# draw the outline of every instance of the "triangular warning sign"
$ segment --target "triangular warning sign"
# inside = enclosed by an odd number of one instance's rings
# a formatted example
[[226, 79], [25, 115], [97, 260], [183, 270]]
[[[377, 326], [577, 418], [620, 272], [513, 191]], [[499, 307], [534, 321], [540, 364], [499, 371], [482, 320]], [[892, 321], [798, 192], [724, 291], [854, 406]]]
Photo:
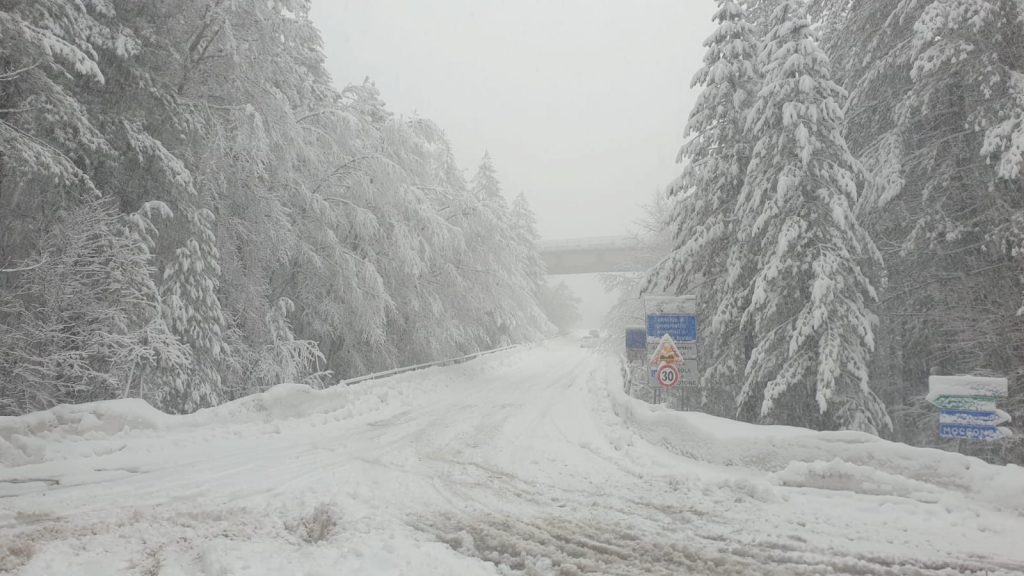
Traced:
[[651, 367], [657, 367], [663, 364], [670, 364], [674, 365], [682, 363], [683, 357], [679, 351], [671, 337], [666, 333], [659, 343], [655, 352], [650, 359], [650, 363]]

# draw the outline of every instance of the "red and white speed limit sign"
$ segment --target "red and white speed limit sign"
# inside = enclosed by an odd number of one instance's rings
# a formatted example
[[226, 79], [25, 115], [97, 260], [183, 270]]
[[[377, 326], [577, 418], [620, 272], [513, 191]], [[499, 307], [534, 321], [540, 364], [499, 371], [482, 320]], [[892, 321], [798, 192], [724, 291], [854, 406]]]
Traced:
[[665, 363], [659, 366], [656, 372], [656, 380], [663, 388], [671, 388], [677, 385], [680, 378], [680, 374], [678, 368], [672, 364]]

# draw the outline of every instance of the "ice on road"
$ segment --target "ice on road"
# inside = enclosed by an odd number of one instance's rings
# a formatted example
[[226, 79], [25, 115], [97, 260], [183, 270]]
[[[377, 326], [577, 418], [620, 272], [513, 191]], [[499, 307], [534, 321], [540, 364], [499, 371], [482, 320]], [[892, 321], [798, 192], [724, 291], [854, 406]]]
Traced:
[[556, 340], [451, 367], [431, 369], [322, 392], [290, 385], [189, 416], [167, 416], [136, 400], [99, 403], [0, 420], [0, 572], [29, 575], [326, 575], [825, 574], [1024, 574], [1024, 471], [934, 450], [916, 449], [856, 433], [819, 433], [792, 428], [755, 426], [652, 407], [624, 396], [617, 358]]

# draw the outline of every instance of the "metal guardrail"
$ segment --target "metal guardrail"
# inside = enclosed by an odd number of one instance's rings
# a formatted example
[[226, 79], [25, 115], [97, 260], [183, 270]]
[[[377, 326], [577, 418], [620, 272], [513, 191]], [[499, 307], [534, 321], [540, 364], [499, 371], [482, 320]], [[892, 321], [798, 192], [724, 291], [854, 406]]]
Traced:
[[454, 365], [470, 361], [485, 356], [514, 349], [522, 346], [517, 344], [479, 352], [456, 358], [436, 361], [379, 372], [342, 380], [337, 384], [347, 386], [352, 385], [366, 381], [378, 379], [429, 368]]

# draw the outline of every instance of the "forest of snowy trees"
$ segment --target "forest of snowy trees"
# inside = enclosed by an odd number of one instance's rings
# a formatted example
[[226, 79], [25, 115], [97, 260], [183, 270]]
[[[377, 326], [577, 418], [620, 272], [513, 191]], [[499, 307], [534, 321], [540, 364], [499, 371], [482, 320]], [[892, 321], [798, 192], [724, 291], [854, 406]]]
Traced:
[[[335, 89], [326, 73], [320, 36], [309, 20], [310, 0], [140, 2], [132, 0], [0, 0], [0, 416], [64, 403], [138, 396], [169, 412], [188, 412], [290, 381], [321, 386], [342, 378], [528, 340], [573, 325], [573, 296], [562, 286], [546, 286], [533, 215], [523, 195], [507, 203], [492, 159], [485, 155], [472, 178], [466, 179], [441, 128], [426, 119], [394, 116], [371, 82]], [[698, 295], [702, 356], [700, 406], [708, 412], [754, 422], [866, 431], [919, 445], [934, 444], [936, 410], [924, 400], [929, 374], [972, 373], [1010, 376], [1010, 398], [999, 406], [1024, 422], [1024, 5], [1018, 0], [717, 0], [716, 27], [693, 85], [699, 93], [679, 156], [684, 169], [657, 210], [671, 216], [651, 233], [672, 251], [632, 290]], [[1024, 461], [1024, 439], [973, 448], [994, 459]], [[637, 314], [635, 299], [616, 310], [623, 323]]]
[[336, 90], [325, 72], [320, 36], [309, 20], [310, 0], [139, 2], [135, 0], [0, 0], [0, 414], [20, 413], [67, 402], [138, 396], [169, 412], [187, 412], [290, 381], [320, 385], [345, 377], [535, 338], [551, 329], [536, 300], [544, 280], [532, 214], [523, 197], [507, 205], [491, 159], [485, 156], [474, 178], [466, 182], [442, 131], [427, 119], [394, 117], [371, 82]]
[[[1010, 376], [1010, 398], [1000, 406], [1024, 422], [1024, 94], [1024, 3], [1008, 0], [719, 0], [715, 32], [706, 42], [705, 64], [692, 82], [700, 92], [679, 157], [685, 169], [671, 187], [673, 251], [647, 278], [646, 290], [699, 294], [703, 345], [702, 404], [710, 412], [757, 422], [790, 424], [822, 429], [860, 429], [915, 444], [935, 444], [936, 410], [925, 401], [928, 374], [976, 373]], [[1019, 440], [972, 448], [996, 459], [1024, 461], [1024, 444]]]

